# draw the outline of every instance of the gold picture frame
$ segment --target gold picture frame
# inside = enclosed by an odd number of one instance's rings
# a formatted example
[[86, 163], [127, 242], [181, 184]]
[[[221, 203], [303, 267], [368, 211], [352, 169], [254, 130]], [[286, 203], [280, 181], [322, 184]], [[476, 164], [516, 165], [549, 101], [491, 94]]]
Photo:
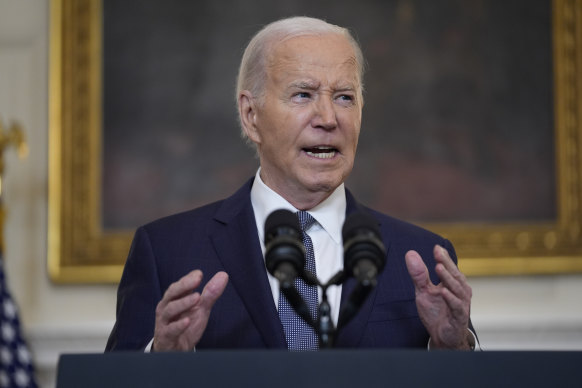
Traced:
[[[102, 95], [101, 70], [101, 0], [53, 0], [51, 4], [49, 112], [49, 204], [48, 267], [51, 280], [60, 283], [115, 282], [119, 280], [134, 231], [105, 231], [101, 226], [100, 170], [101, 144], [101, 99]], [[554, 87], [554, 123], [556, 167], [557, 218], [550, 222], [481, 224], [431, 224], [426, 226], [452, 240], [460, 258], [460, 267], [468, 276], [542, 274], [582, 272], [582, 0], [552, 0]]]

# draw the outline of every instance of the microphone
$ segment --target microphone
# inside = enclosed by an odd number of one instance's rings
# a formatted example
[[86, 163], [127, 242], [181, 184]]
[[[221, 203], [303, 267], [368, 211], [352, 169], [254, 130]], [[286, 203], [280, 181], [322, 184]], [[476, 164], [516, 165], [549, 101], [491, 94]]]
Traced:
[[350, 276], [354, 276], [360, 284], [376, 286], [376, 275], [384, 269], [386, 258], [386, 252], [385, 247], [380, 237], [380, 233], [376, 219], [368, 213], [358, 212], [348, 216], [342, 229], [342, 235], [344, 243], [344, 268]]
[[307, 305], [294, 285], [295, 278], [299, 275], [304, 276], [305, 256], [305, 248], [303, 243], [301, 230], [297, 216], [291, 211], [281, 209], [275, 211], [268, 216], [265, 223], [265, 261], [267, 269], [279, 282], [280, 290], [285, 296], [290, 304], [299, 316], [303, 318], [309, 325], [316, 327], [314, 323]]
[[344, 271], [357, 279], [357, 284], [346, 302], [342, 307], [338, 320], [338, 330], [344, 326], [354, 317], [368, 295], [377, 283], [377, 276], [385, 266], [386, 256], [386, 250], [381, 238], [377, 222], [370, 214], [360, 212], [349, 215], [344, 224], [342, 231], [342, 235], [344, 243]]
[[272, 212], [267, 218], [265, 224], [265, 260], [267, 269], [271, 275], [278, 279], [282, 288], [292, 285], [294, 280], [303, 270], [305, 263], [305, 249], [302, 240], [302, 235], [298, 219], [295, 214], [287, 210], [282, 209]]

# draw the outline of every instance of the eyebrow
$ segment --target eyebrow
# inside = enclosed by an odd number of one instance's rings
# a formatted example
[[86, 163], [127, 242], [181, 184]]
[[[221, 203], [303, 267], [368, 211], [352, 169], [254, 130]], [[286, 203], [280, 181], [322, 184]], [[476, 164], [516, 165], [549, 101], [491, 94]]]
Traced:
[[[315, 90], [319, 89], [320, 83], [316, 81], [303, 80], [299, 80], [301, 81], [296, 81], [291, 83], [288, 87], [291, 89], [295, 88], [300, 89]], [[333, 89], [337, 92], [348, 91], [354, 91], [358, 88], [349, 83], [347, 84], [343, 84], [333, 85]]]
[[291, 83], [288, 88], [292, 88], [305, 89], [314, 90], [318, 88], [320, 84], [318, 83], [320, 82], [304, 80], [299, 80], [301, 81], [296, 81]]

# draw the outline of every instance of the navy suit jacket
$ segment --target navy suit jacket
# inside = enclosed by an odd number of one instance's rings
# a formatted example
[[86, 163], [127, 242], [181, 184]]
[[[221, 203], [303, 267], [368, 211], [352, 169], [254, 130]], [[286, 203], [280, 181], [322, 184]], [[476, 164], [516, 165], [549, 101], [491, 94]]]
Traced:
[[[285, 336], [273, 299], [257, 233], [257, 227], [250, 199], [251, 179], [231, 197], [194, 210], [163, 218], [139, 228], [136, 232], [118, 289], [117, 318], [105, 350], [143, 350], [154, 335], [155, 309], [169, 285], [194, 269], [201, 269], [205, 275], [202, 286], [218, 271], [226, 271], [231, 279], [212, 310], [207, 327], [196, 349], [213, 348], [286, 348]], [[405, 264], [405, 253], [411, 249], [418, 251], [429, 269], [431, 279], [435, 284], [439, 281], [434, 269], [433, 246], [439, 244], [446, 248], [456, 263], [456, 255], [450, 242], [437, 235], [418, 227], [365, 208], [357, 203], [346, 189], [347, 215], [358, 210], [368, 211], [377, 218], [387, 253], [386, 265], [378, 279], [378, 285], [369, 296], [357, 314], [338, 334], [336, 347], [387, 348], [426, 348], [429, 336], [418, 316], [414, 288]], [[341, 300], [343, 304], [355, 286], [355, 280], [351, 279], [343, 284]]]

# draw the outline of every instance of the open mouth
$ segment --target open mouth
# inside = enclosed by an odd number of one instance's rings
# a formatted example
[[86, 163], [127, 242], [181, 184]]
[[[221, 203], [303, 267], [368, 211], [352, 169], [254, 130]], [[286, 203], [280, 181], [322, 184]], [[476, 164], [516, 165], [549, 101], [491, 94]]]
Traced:
[[322, 159], [329, 159], [334, 157], [338, 151], [337, 149], [332, 147], [326, 146], [315, 146], [317, 147], [305, 148], [303, 149], [308, 155], [314, 157]]

